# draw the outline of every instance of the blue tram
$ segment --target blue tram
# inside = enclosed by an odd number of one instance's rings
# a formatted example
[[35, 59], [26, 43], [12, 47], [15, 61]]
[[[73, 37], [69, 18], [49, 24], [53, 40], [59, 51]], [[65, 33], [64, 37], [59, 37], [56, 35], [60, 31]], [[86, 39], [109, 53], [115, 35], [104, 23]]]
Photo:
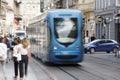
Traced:
[[49, 11], [46, 13], [42, 13], [44, 14], [39, 15], [31, 20], [28, 29], [27, 27], [27, 32], [30, 39], [31, 45], [31, 51], [34, 56], [41, 59], [44, 62], [50, 62], [59, 64], [60, 63], [77, 63], [82, 61], [83, 59], [84, 50], [83, 45], [83, 39], [82, 34], [83, 30], [82, 21], [82, 13], [80, 11], [74, 10], [67, 10], [61, 9], [63, 10], [57, 10]]

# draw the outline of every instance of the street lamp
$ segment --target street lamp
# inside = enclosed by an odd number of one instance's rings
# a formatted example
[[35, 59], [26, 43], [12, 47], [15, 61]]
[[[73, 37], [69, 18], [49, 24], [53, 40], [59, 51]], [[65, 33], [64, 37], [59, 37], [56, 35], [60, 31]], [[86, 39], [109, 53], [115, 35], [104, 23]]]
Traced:
[[[99, 18], [102, 23], [103, 23], [104, 29], [104, 34], [102, 35], [106, 35], [106, 39], [107, 37], [107, 35], [109, 39], [110, 37], [110, 22], [113, 20], [107, 17], [108, 18], [104, 18], [100, 16]], [[107, 34], [107, 32], [108, 32], [108, 33]]]

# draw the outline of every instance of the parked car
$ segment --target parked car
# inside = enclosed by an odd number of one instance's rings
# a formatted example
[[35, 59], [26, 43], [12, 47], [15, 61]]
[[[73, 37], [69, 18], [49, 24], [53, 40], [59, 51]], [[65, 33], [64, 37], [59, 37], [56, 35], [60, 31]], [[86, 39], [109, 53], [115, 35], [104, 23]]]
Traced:
[[91, 53], [100, 52], [104, 52], [111, 53], [109, 52], [117, 53], [119, 50], [120, 46], [118, 42], [114, 40], [110, 39], [97, 39], [87, 44], [85, 44], [84, 48], [85, 46], [85, 53], [90, 52]]

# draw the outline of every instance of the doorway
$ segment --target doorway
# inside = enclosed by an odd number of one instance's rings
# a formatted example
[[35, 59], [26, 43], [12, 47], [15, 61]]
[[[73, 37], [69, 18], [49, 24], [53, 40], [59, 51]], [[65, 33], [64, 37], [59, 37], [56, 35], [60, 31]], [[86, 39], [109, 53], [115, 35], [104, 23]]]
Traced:
[[118, 43], [120, 43], [120, 23], [115, 23], [115, 36]]

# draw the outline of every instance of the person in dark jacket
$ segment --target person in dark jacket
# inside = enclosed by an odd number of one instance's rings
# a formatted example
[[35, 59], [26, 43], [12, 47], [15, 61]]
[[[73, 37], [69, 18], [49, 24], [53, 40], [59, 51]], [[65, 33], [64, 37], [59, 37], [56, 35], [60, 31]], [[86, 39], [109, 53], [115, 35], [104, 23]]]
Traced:
[[91, 41], [95, 40], [96, 38], [95, 39], [95, 35], [94, 33], [91, 37]]

